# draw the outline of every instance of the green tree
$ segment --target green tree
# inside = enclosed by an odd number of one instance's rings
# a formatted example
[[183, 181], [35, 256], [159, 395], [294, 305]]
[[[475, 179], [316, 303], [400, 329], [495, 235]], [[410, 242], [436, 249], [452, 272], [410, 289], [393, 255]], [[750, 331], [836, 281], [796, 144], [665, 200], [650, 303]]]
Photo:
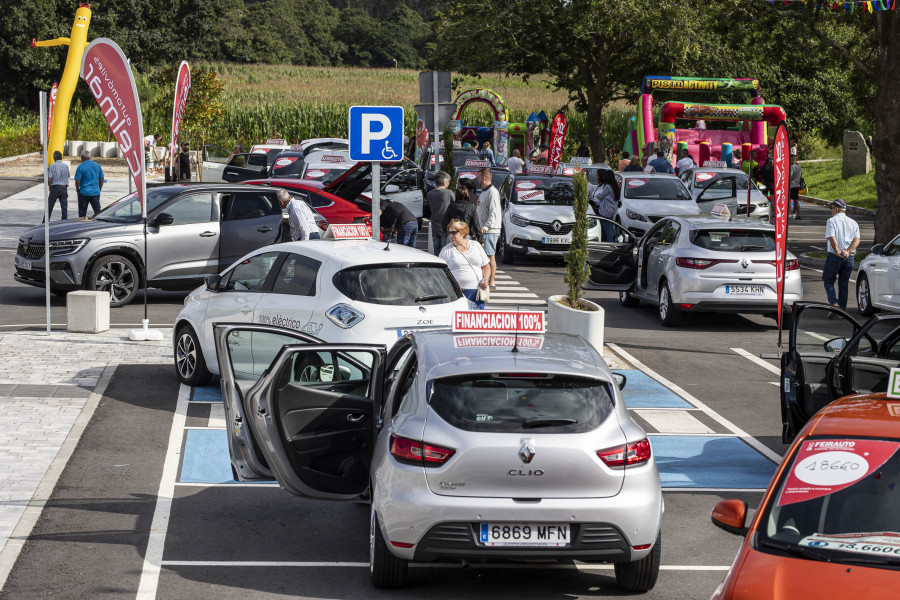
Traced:
[[[219, 81], [217, 71], [209, 69], [200, 68], [192, 71], [191, 78], [191, 86], [185, 107], [181, 128], [185, 136], [196, 141], [200, 151], [205, 144], [209, 130], [215, 122], [221, 121], [225, 114], [225, 108], [221, 98], [225, 86]], [[171, 77], [171, 86], [174, 91], [174, 78], [177, 71], [173, 70]]]
[[575, 220], [572, 232], [572, 240], [569, 250], [564, 257], [567, 265], [566, 280], [569, 288], [566, 296], [567, 304], [570, 308], [581, 309], [582, 286], [588, 281], [587, 262], [588, 258], [587, 243], [587, 230], [588, 222], [587, 209], [588, 205], [587, 188], [587, 179], [584, 172], [580, 172], [572, 178], [574, 190], [573, 205]]
[[455, 190], [454, 172], [455, 172], [453, 145], [453, 135], [449, 125], [443, 130], [442, 139], [444, 145], [443, 162], [440, 169], [444, 171], [451, 177], [450, 188], [451, 189]]

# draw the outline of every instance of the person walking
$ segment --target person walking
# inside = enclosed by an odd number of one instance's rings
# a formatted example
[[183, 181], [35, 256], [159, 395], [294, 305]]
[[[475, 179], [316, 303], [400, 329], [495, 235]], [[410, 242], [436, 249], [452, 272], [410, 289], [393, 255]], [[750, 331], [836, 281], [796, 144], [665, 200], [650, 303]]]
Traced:
[[676, 163], [675, 172], [677, 174], [679, 174], [685, 170], [695, 166], [695, 163], [690, 154], [689, 150], [685, 148], [681, 152], [681, 159]]
[[519, 174], [523, 172], [524, 162], [521, 158], [521, 152], [517, 149], [513, 149], [513, 155], [507, 162], [507, 169], [513, 174]]
[[51, 219], [57, 199], [59, 201], [61, 210], [62, 220], [67, 220], [68, 188], [68, 181], [70, 177], [70, 172], [68, 166], [62, 162], [62, 155], [60, 151], [54, 151], [53, 155], [54, 161], [48, 168], [49, 193], [48, 198], [49, 207], [48, 214]]
[[394, 201], [390, 201], [386, 203], [382, 202], [381, 217], [381, 230], [387, 229], [389, 232], [388, 237], [390, 237], [390, 232], [397, 231], [397, 243], [403, 245], [415, 248], [418, 231], [418, 223], [416, 218], [410, 210], [398, 202]]
[[480, 155], [480, 160], [487, 160], [491, 166], [495, 166], [495, 159], [493, 151], [491, 150], [491, 146], [490, 142], [486, 141], [483, 145]]
[[477, 208], [476, 204], [473, 200], [474, 194], [464, 182], [460, 182], [457, 186], [454, 200], [447, 208], [441, 226], [443, 231], [447, 231], [448, 226], [450, 221], [455, 219], [466, 223], [466, 227], [467, 235], [471, 235], [473, 239], [480, 239], [481, 223], [477, 213]]
[[300, 241], [315, 240], [320, 238], [314, 215], [312, 210], [307, 203], [298, 198], [291, 198], [290, 194], [284, 189], [277, 189], [276, 196], [283, 210], [287, 208], [288, 214], [287, 221], [290, 228], [290, 236], [292, 241]]
[[[825, 237], [827, 245], [827, 254], [822, 277], [827, 296], [827, 300], [830, 305], [846, 310], [848, 299], [849, 280], [852, 272], [855, 252], [860, 242], [860, 232], [858, 224], [846, 214], [847, 205], [845, 200], [838, 198], [830, 204], [832, 217], [827, 220], [826, 225]], [[835, 295], [834, 285], [836, 277], [838, 282], [838, 295]], [[835, 313], [828, 313], [830, 318]]]
[[82, 151], [80, 157], [82, 161], [76, 169], [74, 178], [78, 200], [78, 218], [85, 218], [89, 203], [95, 216], [100, 210], [100, 196], [104, 182], [104, 174], [99, 164], [91, 160], [90, 154], [86, 151]]
[[674, 170], [670, 162], [664, 158], [664, 152], [662, 148], [657, 148], [656, 153], [656, 158], [648, 162], [647, 166], [653, 167], [654, 171], [653, 172], [670, 174], [674, 174]]
[[742, 168], [741, 163], [742, 161], [741, 156], [742, 152], [741, 148], [734, 148], [732, 155], [730, 168], [741, 170]]
[[603, 169], [598, 171], [599, 185], [588, 184], [588, 191], [589, 204], [597, 215], [609, 220], [600, 220], [602, 238], [600, 242], [612, 242], [615, 236], [615, 226], [612, 221], [615, 217], [618, 207], [620, 192], [614, 174], [611, 170]]
[[618, 162], [618, 171], [622, 172], [630, 165], [631, 161], [631, 154], [627, 151], [622, 151], [621, 158]]
[[449, 270], [459, 285], [467, 299], [476, 304], [478, 310], [484, 310], [484, 302], [477, 299], [478, 288], [485, 290], [489, 287], [490, 269], [490, 261], [481, 246], [473, 240], [468, 239], [469, 229], [467, 223], [458, 219], [451, 219], [447, 226], [448, 244], [442, 248], [438, 256], [448, 263]]
[[495, 287], [496, 269], [496, 261], [495, 257], [496, 247], [501, 230], [501, 220], [502, 216], [499, 192], [492, 184], [492, 172], [490, 168], [481, 168], [478, 173], [478, 180], [482, 189], [477, 206], [478, 215], [481, 222], [484, 247], [485, 252], [490, 262], [490, 286]]
[[773, 158], [773, 149], [769, 147], [765, 162], [759, 170], [759, 178], [766, 189], [765, 194], [771, 201], [774, 195], [774, 184], [775, 172]]
[[789, 177], [790, 187], [790, 198], [792, 206], [791, 214], [791, 218], [799, 220], [800, 216], [799, 207], [800, 209], [799, 193], [802, 186], [802, 169], [798, 162], [795, 149], [791, 149]]
[[450, 175], [443, 171], [439, 171], [435, 178], [436, 188], [428, 193], [426, 198], [430, 211], [430, 220], [429, 227], [431, 234], [433, 245], [433, 251], [435, 255], [439, 254], [441, 250], [447, 243], [446, 229], [441, 227], [447, 209], [454, 199], [454, 194], [448, 188], [450, 180]]
[[582, 138], [581, 143], [576, 152], [576, 157], [585, 157], [590, 158], [591, 154], [590, 147], [589, 147], [586, 139]]
[[177, 156], [177, 176], [179, 181], [191, 181], [191, 161], [189, 149], [189, 144], [186, 142], [181, 145], [181, 151]]
[[644, 170], [641, 164], [641, 160], [639, 154], [635, 154], [630, 157], [629, 163], [623, 170], [623, 172], [640, 172]]

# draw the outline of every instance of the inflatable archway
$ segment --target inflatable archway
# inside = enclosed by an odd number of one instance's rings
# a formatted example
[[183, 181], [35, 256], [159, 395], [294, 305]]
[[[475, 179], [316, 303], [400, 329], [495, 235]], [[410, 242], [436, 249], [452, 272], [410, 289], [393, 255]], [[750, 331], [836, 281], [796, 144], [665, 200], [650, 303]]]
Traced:
[[64, 45], [69, 45], [64, 71], [58, 86], [56, 101], [53, 113], [54, 117], [51, 123], [47, 149], [47, 163], [53, 163], [53, 152], [58, 151], [64, 154], [64, 147], [68, 116], [72, 98], [79, 79], [83, 54], [87, 44], [87, 33], [91, 18], [90, 4], [81, 4], [77, 10], [71, 32], [69, 37], [43, 41], [32, 40], [32, 47], [48, 47]]
[[[484, 88], [476, 88], [459, 93], [455, 102], [456, 108], [454, 120], [461, 122], [461, 118], [464, 108], [471, 103], [484, 102], [491, 106], [494, 113], [493, 142], [493, 152], [497, 163], [505, 165], [508, 155], [508, 112], [502, 97], [494, 91]], [[461, 129], [478, 129], [471, 127], [464, 127]]]

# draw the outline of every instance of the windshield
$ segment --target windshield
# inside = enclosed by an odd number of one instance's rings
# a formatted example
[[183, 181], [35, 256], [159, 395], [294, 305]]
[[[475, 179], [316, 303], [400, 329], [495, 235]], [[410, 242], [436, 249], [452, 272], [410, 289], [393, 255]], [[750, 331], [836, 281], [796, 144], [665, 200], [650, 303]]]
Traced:
[[348, 170], [349, 170], [349, 167], [336, 167], [330, 166], [324, 167], [312, 165], [308, 167], [303, 176], [303, 179], [313, 180], [321, 182], [324, 185], [328, 185], [332, 183]]
[[304, 165], [304, 162], [301, 156], [282, 156], [278, 157], [273, 165], [272, 172], [272, 177], [299, 177]]
[[520, 178], [515, 181], [515, 192], [512, 196], [512, 203], [523, 205], [541, 205], [572, 206], [574, 199], [574, 194], [572, 180], [567, 177], [546, 177], [544, 178]]
[[[141, 223], [141, 205], [139, 201], [137, 191], [118, 200], [102, 210], [94, 216], [94, 220], [121, 223]], [[184, 188], [163, 187], [147, 189], [147, 213], [149, 214], [170, 198], [182, 191]]]
[[[704, 189], [710, 185], [714, 181], [727, 177], [735, 177], [736, 181], [737, 189], [746, 191], [750, 181], [747, 174], [736, 170], [726, 172], [719, 172], [699, 171], [694, 174], [694, 187]], [[751, 183], [753, 191], [757, 189], [755, 185]]]
[[516, 374], [490, 373], [451, 377], [434, 380], [430, 405], [435, 412], [454, 427], [469, 431], [533, 433], [577, 433], [595, 430], [614, 408], [608, 385], [600, 381], [564, 375], [544, 374]]
[[367, 265], [343, 270], [335, 275], [335, 285], [341, 292], [352, 300], [376, 304], [403, 306], [412, 306], [424, 304], [442, 304], [451, 303], [462, 297], [462, 293], [446, 265], [438, 264], [389, 264], [387, 265]]
[[655, 200], [691, 200], [690, 194], [679, 179], [672, 177], [660, 177], [656, 178], [646, 177], [635, 177], [631, 178], [625, 178], [624, 197], [628, 199]]
[[736, 252], [753, 251], [766, 252], [775, 250], [775, 231], [747, 230], [702, 230], [692, 233], [692, 243], [698, 247], [710, 250], [729, 252]]
[[803, 558], [889, 568], [900, 568], [900, 439], [812, 438], [804, 441], [782, 476], [782, 481], [761, 519], [757, 543], [760, 551], [786, 553]]
[[[460, 169], [458, 172], [458, 179], [465, 180], [469, 180], [474, 183], [476, 193], [480, 193], [482, 188], [478, 180], [478, 169], [474, 168], [468, 169]], [[491, 185], [499, 190], [503, 185], [505, 181], [510, 174], [507, 170], [492, 170], [492, 178]]]

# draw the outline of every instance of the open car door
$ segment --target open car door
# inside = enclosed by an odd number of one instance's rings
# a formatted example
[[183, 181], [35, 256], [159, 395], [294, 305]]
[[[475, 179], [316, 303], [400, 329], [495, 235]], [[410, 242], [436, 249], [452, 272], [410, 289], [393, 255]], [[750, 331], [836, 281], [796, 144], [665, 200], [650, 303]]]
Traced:
[[[250, 462], [242, 452], [245, 464], [263, 464], [285, 490], [296, 495], [332, 499], [352, 499], [363, 493], [369, 485], [369, 469], [376, 433], [375, 415], [379, 414], [383, 389], [384, 346], [308, 343], [282, 328], [259, 325], [219, 325], [215, 326], [216, 351], [221, 373], [221, 383], [226, 406], [226, 416], [234, 438], [235, 416], [241, 416], [239, 425], [255, 454]], [[271, 355], [275, 357], [260, 373], [259, 368]], [[257, 344], [246, 344], [250, 335], [258, 336]], [[235, 449], [230, 441], [229, 446], [235, 462]]]
[[589, 280], [583, 287], [588, 290], [619, 291], [627, 291], [635, 284], [637, 241], [634, 235], [625, 228], [611, 220], [600, 217], [590, 217], [594, 219], [599, 219], [601, 223], [601, 239], [597, 241], [588, 241], [588, 248], [590, 275]]
[[229, 151], [219, 147], [211, 145], [205, 145], [203, 148], [201, 166], [201, 181], [206, 182], [220, 182], [224, 181], [222, 177], [225, 168], [231, 155]]
[[832, 401], [850, 394], [887, 392], [891, 368], [900, 367], [900, 315], [884, 315], [875, 317], [866, 322], [851, 340], [840, 339], [828, 341], [830, 346], [840, 350], [838, 356], [829, 363], [827, 373], [828, 390]]
[[[696, 198], [697, 205], [704, 214], [710, 214], [716, 204], [725, 204], [728, 208], [732, 216], [736, 216], [740, 214], [738, 204], [738, 199], [737, 180], [735, 176], [725, 176], [712, 180]], [[703, 174], [698, 172], [698, 176]]]
[[806, 422], [819, 410], [835, 399], [828, 387], [830, 364], [837, 359], [842, 349], [856, 337], [862, 328], [860, 324], [843, 310], [826, 304], [796, 303], [793, 308], [793, 318], [788, 347], [781, 357], [781, 386], [782, 442], [790, 443]]
[[264, 178], [268, 177], [269, 166], [267, 154], [257, 153], [244, 153], [234, 155], [224, 170], [222, 178], [225, 182], [235, 183], [255, 179]]

